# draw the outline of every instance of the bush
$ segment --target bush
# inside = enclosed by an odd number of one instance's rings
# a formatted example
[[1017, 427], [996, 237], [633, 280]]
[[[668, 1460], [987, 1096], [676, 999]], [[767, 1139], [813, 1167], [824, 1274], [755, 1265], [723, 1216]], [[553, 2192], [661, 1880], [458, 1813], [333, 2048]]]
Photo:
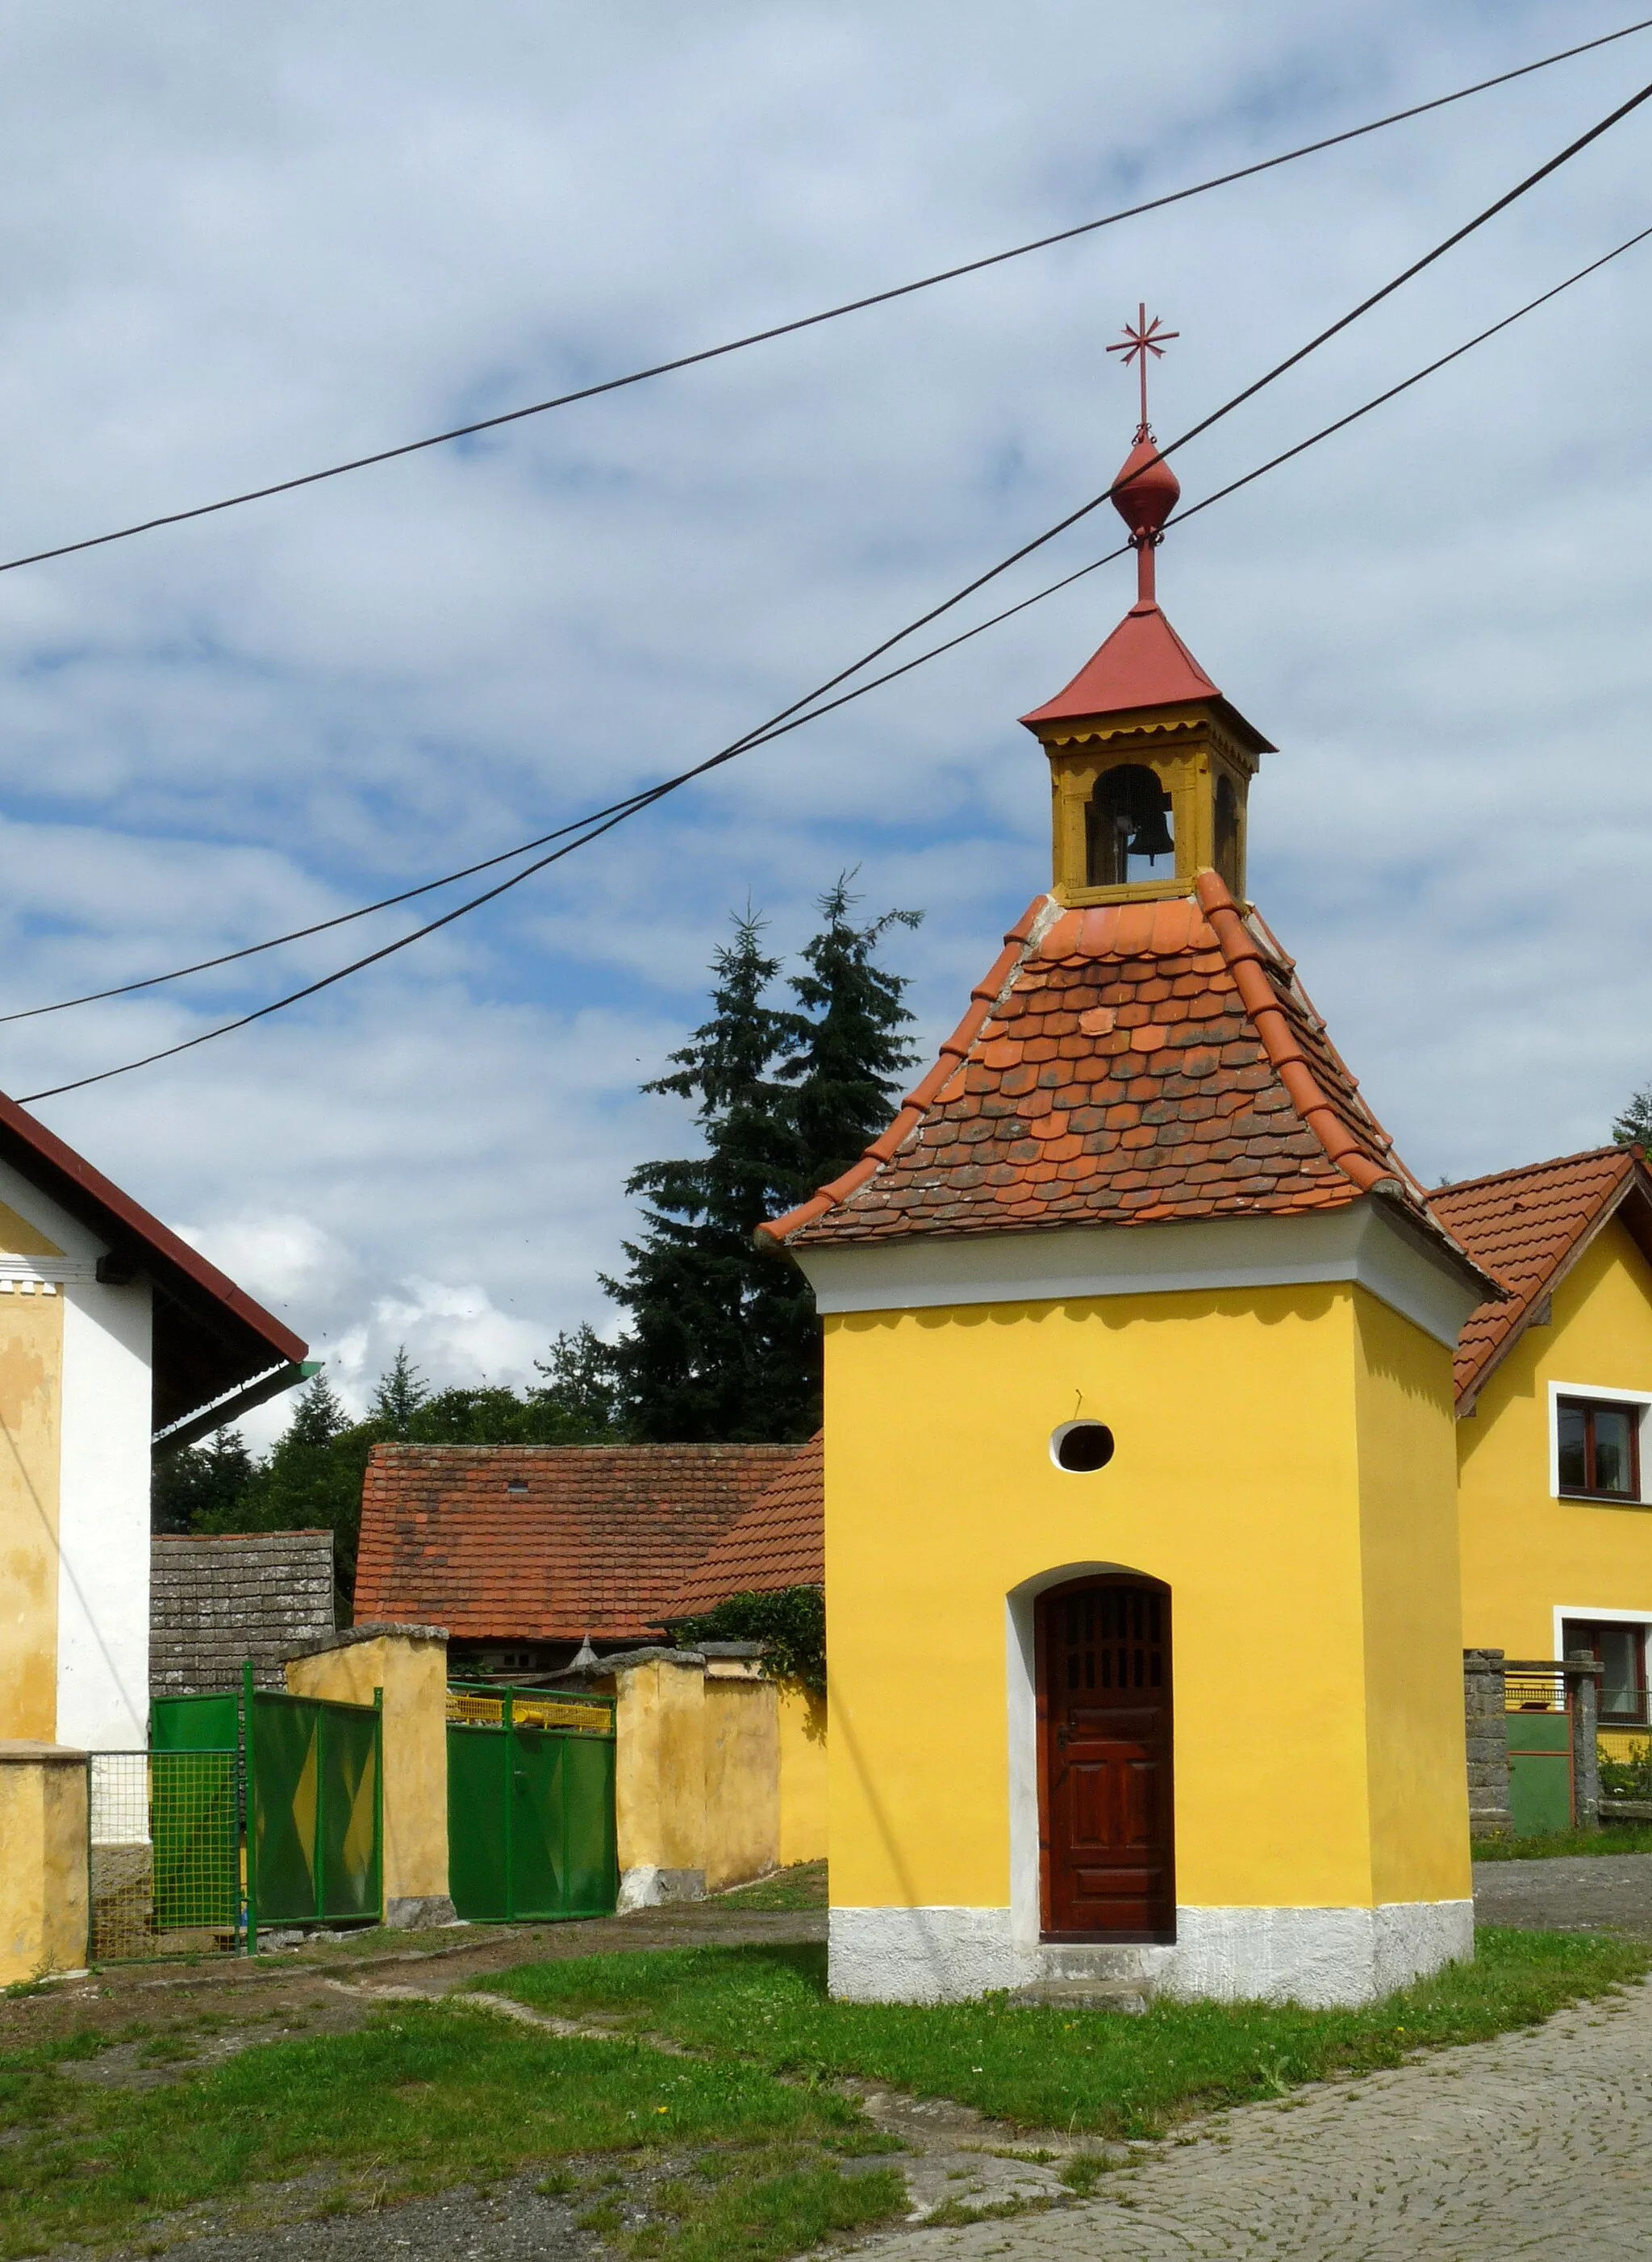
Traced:
[[826, 1692], [826, 1630], [824, 1595], [813, 1586], [796, 1586], [775, 1594], [744, 1593], [729, 1597], [707, 1612], [677, 1624], [671, 1629], [676, 1647], [692, 1648], [707, 1640], [761, 1640], [766, 1646], [764, 1667], [770, 1678], [797, 1682], [816, 1696]]

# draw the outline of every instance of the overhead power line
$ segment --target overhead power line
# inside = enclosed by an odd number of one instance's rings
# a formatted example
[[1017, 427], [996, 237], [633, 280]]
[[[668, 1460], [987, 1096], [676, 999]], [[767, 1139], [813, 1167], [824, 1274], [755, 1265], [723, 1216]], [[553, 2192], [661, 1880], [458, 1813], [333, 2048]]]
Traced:
[[287, 493], [475, 436], [702, 364], [955, 281], [1244, 180], [1458, 103], [1652, 28], [1650, 17], [1421, 103], [1067, 228], [772, 326], [515, 408], [218, 499], [0, 561], [0, 573], [56, 559]]
[[[1112, 498], [1125, 482], [1115, 481], [1094, 497], [768, 720], [690, 767], [560, 829], [563, 845], [436, 919], [282, 997], [198, 1034], [103, 1071], [23, 1096], [25, 1105], [101, 1083], [191, 1050], [311, 998], [482, 907], [678, 789], [760, 745], [772, 741], [958, 645], [1122, 554], [1122, 547], [919, 657], [832, 700], [826, 695]], [[1157, 453], [1160, 462], [1216, 423], [1415, 277], [1652, 97], [1652, 82], [1410, 266]], [[1457, 348], [1178, 516], [1189, 518], [1403, 392], [1652, 234], [1641, 232]], [[458, 874], [402, 895], [402, 898], [450, 882]], [[519, 849], [489, 861], [507, 861]]]

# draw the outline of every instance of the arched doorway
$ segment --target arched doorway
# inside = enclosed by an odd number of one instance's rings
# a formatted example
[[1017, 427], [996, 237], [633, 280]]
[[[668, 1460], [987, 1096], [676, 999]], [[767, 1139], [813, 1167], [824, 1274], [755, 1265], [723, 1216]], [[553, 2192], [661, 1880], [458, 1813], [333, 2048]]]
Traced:
[[1111, 1575], [1076, 1580], [1046, 1592], [1038, 1599], [1036, 1620], [1042, 1934], [1046, 1939], [1133, 1941], [1174, 1941], [1174, 1892], [1170, 1591], [1163, 1584], [1137, 1575]]

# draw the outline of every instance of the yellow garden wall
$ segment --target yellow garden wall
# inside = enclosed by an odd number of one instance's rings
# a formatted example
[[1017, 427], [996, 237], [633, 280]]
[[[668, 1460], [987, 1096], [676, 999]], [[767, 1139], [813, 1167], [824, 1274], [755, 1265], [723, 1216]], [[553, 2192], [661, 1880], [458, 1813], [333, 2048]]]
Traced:
[[[1402, 1677], [1417, 1592], [1398, 1576], [1404, 1549], [1422, 1538], [1430, 1566], [1447, 1561], [1454, 1515], [1449, 1400], [1441, 1401], [1443, 1351], [1347, 1285], [1184, 1293], [848, 1315], [826, 1321], [826, 1569], [832, 1628], [829, 1821], [833, 1907], [1004, 1907], [1011, 1902], [1006, 1596], [1057, 1568], [1124, 1567], [1167, 1581], [1172, 1592], [1177, 1901], [1211, 1907], [1372, 1907], [1379, 1900], [1467, 1897], [1468, 1880], [1460, 1678], [1443, 1733], [1437, 1708], [1461, 1643], [1432, 1597], [1425, 1689], [1410, 1693], [1391, 1724], [1374, 1723], [1370, 1706]], [[1078, 1413], [1114, 1427], [1118, 1451], [1105, 1471], [1075, 1477], [1052, 1465], [1050, 1432]], [[1367, 1555], [1367, 1543], [1396, 1498], [1380, 1464], [1397, 1438], [1415, 1494], [1403, 1540]], [[1456, 1766], [1444, 1818], [1418, 1828], [1404, 1797]]]
[[591, 1686], [610, 1689], [616, 1696], [616, 1819], [622, 1908], [698, 1898], [769, 1872], [781, 1860], [781, 1738], [777, 1688], [749, 1660], [656, 1649], [617, 1659], [611, 1672], [594, 1676]]
[[783, 1866], [826, 1859], [827, 1853], [828, 1782], [826, 1701], [795, 1683], [778, 1684], [779, 1784], [779, 1862]]
[[754, 1666], [733, 1660], [708, 1660], [704, 1682], [705, 1885], [711, 1893], [772, 1871], [780, 1861], [780, 1746], [776, 1689]]
[[1558, 1501], [1549, 1491], [1548, 1394], [1551, 1382], [1652, 1392], [1652, 1269], [1623, 1227], [1611, 1221], [1553, 1293], [1551, 1324], [1528, 1327], [1481, 1393], [1474, 1416], [1457, 1423], [1465, 1642], [1523, 1658], [1547, 1658], [1554, 1651], [1555, 1608], [1652, 1612], [1652, 1509]]
[[[0, 1296], [0, 1737], [53, 1743], [57, 1734], [60, 1421], [62, 1353], [62, 1299], [38, 1292]], [[0, 1241], [17, 1242], [21, 1222], [0, 1214]]]
[[0, 1986], [24, 1981], [44, 1972], [78, 1969], [85, 1963], [88, 1942], [86, 1754], [26, 1740], [0, 1740]]

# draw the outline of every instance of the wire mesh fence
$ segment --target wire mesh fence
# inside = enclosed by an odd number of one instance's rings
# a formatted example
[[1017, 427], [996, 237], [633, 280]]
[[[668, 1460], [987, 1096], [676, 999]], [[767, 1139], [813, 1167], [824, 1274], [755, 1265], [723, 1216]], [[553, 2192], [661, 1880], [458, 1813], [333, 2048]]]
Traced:
[[96, 1962], [170, 1954], [234, 1950], [243, 1920], [242, 1857], [242, 1776], [240, 1754], [234, 1750], [92, 1753], [88, 1762], [89, 1869], [89, 1956]]

